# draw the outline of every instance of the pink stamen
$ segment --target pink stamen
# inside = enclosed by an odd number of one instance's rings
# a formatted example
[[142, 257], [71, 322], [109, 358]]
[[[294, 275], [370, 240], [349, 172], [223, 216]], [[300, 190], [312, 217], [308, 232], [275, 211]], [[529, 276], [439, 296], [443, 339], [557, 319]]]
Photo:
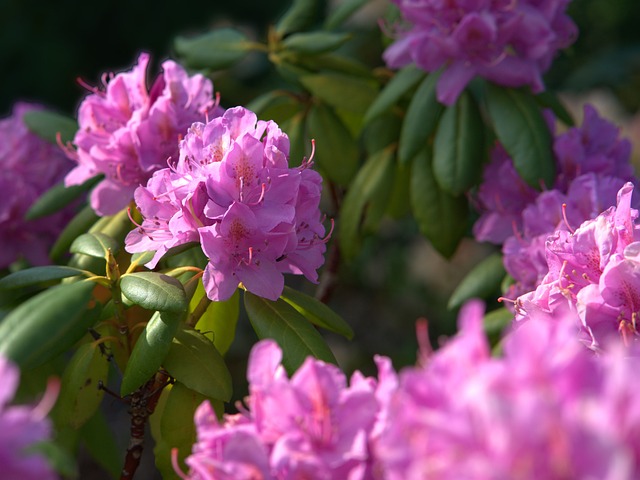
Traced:
[[71, 142], [63, 143], [61, 137], [61, 133], [56, 131], [56, 141], [58, 145], [64, 152], [67, 156], [71, 158], [76, 160], [78, 159], [77, 152], [73, 146]]
[[567, 208], [567, 204], [563, 202], [562, 207], [562, 218], [570, 233], [573, 234], [575, 233], [575, 229], [572, 228], [568, 221], [566, 213]]
[[173, 468], [177, 475], [183, 479], [183, 480], [187, 480], [189, 479], [188, 475], [183, 472], [179, 464], [178, 457], [178, 448], [173, 448], [171, 451], [171, 463]]
[[55, 377], [48, 380], [46, 389], [43, 397], [34, 409], [34, 413], [39, 420], [44, 419], [54, 406], [58, 397], [60, 391], [61, 381]]
[[94, 86], [92, 86], [86, 82], [80, 77], [76, 77], [76, 81], [80, 86], [93, 93], [96, 94], [103, 96], [105, 95], [105, 92]]

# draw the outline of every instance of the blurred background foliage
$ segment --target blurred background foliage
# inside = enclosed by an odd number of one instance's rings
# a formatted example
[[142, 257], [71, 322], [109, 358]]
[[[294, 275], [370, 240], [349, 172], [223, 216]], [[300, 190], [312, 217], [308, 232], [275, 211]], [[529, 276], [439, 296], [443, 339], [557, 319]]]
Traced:
[[[287, 0], [258, 0], [177, 3], [165, 1], [123, 0], [89, 4], [76, 0], [1, 0], [0, 9], [0, 116], [7, 115], [16, 99], [35, 101], [72, 116], [86, 91], [75, 80], [80, 77], [90, 84], [98, 84], [102, 72], [129, 69], [141, 50], [153, 54], [152, 73], [167, 57], [175, 57], [172, 47], [175, 36], [203, 33], [209, 28], [233, 25], [253, 40], [265, 42], [269, 28], [289, 5]], [[429, 319], [433, 339], [454, 332], [456, 313], [446, 309], [448, 296], [470, 268], [492, 250], [487, 246], [465, 241], [454, 256], [448, 261], [429, 248], [428, 242], [420, 236], [413, 221], [400, 219], [383, 223], [377, 236], [366, 239], [356, 260], [340, 268], [338, 286], [332, 293], [329, 303], [351, 323], [355, 331], [355, 340], [329, 339], [346, 371], [359, 368], [371, 373], [373, 353], [392, 356], [397, 367], [414, 362], [416, 347], [414, 327], [416, 318], [423, 316]], [[636, 27], [640, 14], [640, 3], [635, 0], [573, 0], [569, 11], [581, 30], [578, 41], [559, 57], [546, 78], [550, 89], [580, 95], [603, 88], [614, 96], [628, 116], [640, 109], [640, 30]], [[230, 69], [214, 74], [214, 85], [225, 107], [248, 103], [261, 93], [277, 87], [282, 80], [265, 56], [255, 52]], [[384, 75], [380, 56], [385, 42], [376, 22], [389, 7], [385, 0], [370, 0], [369, 4], [347, 25], [355, 34], [346, 52]], [[248, 330], [238, 332], [236, 378], [244, 378], [245, 347], [255, 341]], [[318, 25], [340, 1], [318, 0], [317, 19]], [[297, 285], [312, 294], [313, 285]]]

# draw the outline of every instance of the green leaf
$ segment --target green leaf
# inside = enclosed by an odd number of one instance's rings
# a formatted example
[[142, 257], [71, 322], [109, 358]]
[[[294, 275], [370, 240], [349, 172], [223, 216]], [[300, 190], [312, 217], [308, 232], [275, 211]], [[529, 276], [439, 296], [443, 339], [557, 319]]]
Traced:
[[457, 287], [450, 297], [448, 304], [448, 309], [453, 309], [458, 307], [471, 298], [477, 298], [484, 299], [500, 289], [500, 285], [506, 273], [503, 263], [502, 254], [498, 253], [494, 253], [483, 260], [474, 267], [465, 277]]
[[284, 48], [297, 53], [310, 54], [312, 55], [334, 50], [348, 41], [353, 36], [349, 33], [335, 33], [319, 31], [296, 33], [286, 37], [282, 43]]
[[80, 275], [90, 276], [90, 273], [79, 269], [63, 266], [52, 265], [46, 266], [35, 267], [15, 272], [1, 279], [0, 280], [0, 289], [11, 289], [22, 288], [47, 282]]
[[439, 77], [439, 73], [431, 73], [422, 81], [413, 96], [402, 124], [398, 154], [400, 162], [405, 163], [409, 162], [417, 155], [420, 150], [424, 149], [430, 135], [434, 132], [441, 114], [444, 108], [438, 101], [436, 97], [436, 84]]
[[467, 199], [463, 196], [454, 196], [440, 189], [433, 175], [430, 156], [428, 150], [424, 150], [414, 158], [411, 174], [410, 193], [413, 213], [422, 234], [430, 241], [434, 248], [446, 258], [451, 257], [455, 251], [466, 230], [468, 210]]
[[360, 231], [363, 220], [366, 215], [366, 207], [378, 193], [386, 191], [393, 183], [393, 153], [392, 149], [387, 148], [371, 156], [359, 171], [344, 197], [339, 219], [339, 239], [341, 251], [347, 260], [354, 258], [360, 246]]
[[189, 388], [206, 396], [225, 401], [229, 401], [232, 394], [232, 382], [231, 375], [221, 355], [217, 350], [212, 342], [201, 333], [188, 327], [178, 330], [167, 355], [163, 362], [163, 366], [171, 376]]
[[275, 28], [276, 33], [281, 37], [293, 32], [297, 32], [305, 29], [311, 25], [315, 20], [319, 9], [319, 4], [318, 0], [293, 0], [290, 7], [277, 22]]
[[397, 72], [395, 75], [382, 90], [369, 107], [364, 118], [364, 123], [368, 123], [375, 118], [388, 110], [405, 94], [424, 78], [425, 72], [417, 68], [414, 64], [410, 64]]
[[119, 245], [124, 243], [124, 240], [126, 236], [134, 227], [129, 218], [127, 209], [126, 208], [114, 215], [103, 217], [90, 228], [89, 233], [102, 233], [115, 240]]
[[312, 55], [307, 55], [301, 54], [292, 59], [295, 63], [313, 72], [328, 71], [338, 72], [354, 76], [363, 77], [373, 81], [374, 78], [371, 69], [359, 60], [339, 54], [335, 52], [329, 52], [324, 54]]
[[289, 166], [292, 168], [301, 165], [303, 160], [307, 155], [307, 144], [310, 149], [311, 143], [307, 138], [306, 133], [306, 112], [299, 112], [281, 125], [282, 130], [287, 133], [290, 143], [290, 147]]
[[363, 144], [368, 155], [372, 155], [393, 144], [397, 144], [400, 132], [401, 119], [397, 114], [389, 112], [375, 117], [372, 121], [365, 125], [362, 135]]
[[245, 291], [244, 302], [247, 313], [254, 330], [260, 339], [271, 338], [277, 342], [283, 351], [283, 365], [290, 375], [301, 365], [308, 356], [313, 356], [326, 362], [336, 363], [335, 357], [320, 334], [305, 318], [286, 302], [280, 299], [274, 302], [252, 294]]
[[575, 123], [571, 115], [564, 106], [556, 95], [550, 91], [547, 90], [536, 95], [535, 98], [540, 106], [551, 109], [556, 117], [562, 121], [566, 125], [570, 127], [574, 126]]
[[366, 4], [367, 4], [368, 0], [347, 0], [338, 3], [329, 13], [324, 23], [324, 29], [331, 30], [340, 27], [345, 21]]
[[438, 125], [434, 141], [433, 171], [437, 182], [442, 189], [454, 195], [459, 195], [465, 192], [477, 183], [481, 178], [484, 157], [482, 146], [484, 142], [484, 125], [479, 108], [469, 93], [463, 92], [454, 105], [446, 109]]
[[102, 176], [98, 176], [86, 181], [81, 185], [74, 185], [66, 187], [63, 182], [57, 184], [40, 196], [34, 204], [29, 209], [25, 215], [25, 219], [30, 220], [34, 220], [52, 214], [61, 210], [75, 200], [79, 198], [102, 179]]
[[256, 113], [259, 118], [266, 121], [271, 120], [282, 126], [283, 123], [299, 112], [301, 105], [300, 101], [294, 97], [291, 93], [281, 90], [271, 90], [255, 98], [248, 104], [246, 108]]
[[186, 312], [188, 305], [188, 301], [182, 284], [176, 279], [167, 275], [156, 272], [137, 272], [123, 275], [120, 280], [120, 287], [122, 292], [128, 299], [146, 309], [179, 313]]
[[100, 218], [95, 213], [91, 206], [87, 205], [75, 216], [69, 221], [51, 249], [50, 256], [52, 260], [57, 261], [64, 255], [67, 254], [71, 245], [76, 238], [82, 234], [88, 231], [91, 226]]
[[349, 324], [339, 315], [326, 305], [315, 298], [293, 289], [285, 285], [281, 298], [289, 304], [308, 320], [315, 325], [337, 333], [345, 337], [350, 340], [353, 338], [353, 331]]
[[375, 84], [369, 80], [354, 76], [336, 73], [326, 73], [324, 74], [308, 75], [301, 77], [300, 81], [310, 93], [334, 108], [354, 112], [360, 114], [364, 114], [376, 95], [376, 91]]
[[232, 28], [221, 28], [193, 38], [179, 37], [175, 38], [174, 47], [176, 52], [181, 58], [183, 64], [188, 68], [201, 69], [206, 68], [214, 70], [224, 69], [231, 66], [242, 59], [252, 48], [244, 34]]
[[95, 415], [84, 424], [81, 429], [81, 439], [85, 447], [89, 453], [114, 479], [119, 478], [121, 471], [120, 465], [122, 461], [122, 454], [115, 441], [113, 434], [104, 414], [99, 409]]
[[94, 415], [100, 404], [104, 395], [104, 390], [98, 387], [100, 382], [106, 385], [109, 368], [108, 359], [102, 353], [99, 347], [93, 343], [85, 343], [79, 347], [69, 362], [62, 377], [60, 393], [54, 411], [58, 425], [69, 425], [73, 428], [78, 428]]
[[70, 251], [72, 253], [87, 255], [91, 257], [99, 258], [107, 260], [108, 255], [108, 250], [115, 254], [119, 251], [120, 245], [115, 239], [103, 233], [97, 232], [95, 233], [86, 233], [80, 236], [71, 244]]
[[173, 339], [182, 318], [182, 314], [164, 311], [155, 313], [149, 321], [135, 344], [123, 375], [120, 395], [125, 396], [132, 393], [145, 383], [158, 371], [171, 347]]
[[135, 253], [131, 256], [130, 270], [134, 268], [141, 265], [145, 265], [147, 263], [152, 260], [155, 255], [155, 251], [147, 251], [143, 252], [139, 252]]
[[[206, 336], [210, 331], [212, 334], [212, 340], [218, 352], [222, 355], [226, 354], [232, 343], [235, 337], [236, 329], [240, 311], [240, 297], [239, 290], [237, 289], [229, 300], [223, 301], [211, 302], [205, 312], [200, 318], [195, 327]], [[191, 304], [192, 310], [205, 294], [202, 282], [199, 282]]]
[[68, 349], [83, 336], [99, 317], [100, 305], [90, 301], [95, 284], [89, 280], [74, 283], [63, 284], [50, 288], [21, 304], [5, 317], [0, 324], [0, 354], [10, 358], [22, 368], [33, 368], [50, 360]]
[[308, 135], [316, 141], [315, 161], [323, 173], [330, 179], [340, 185], [344, 186], [348, 185], [358, 169], [358, 159], [359, 153], [357, 144], [347, 128], [333, 110], [324, 104], [315, 104], [310, 110], [307, 121]]
[[57, 134], [60, 133], [61, 141], [65, 143], [73, 139], [78, 129], [78, 126], [76, 121], [63, 115], [50, 111], [40, 110], [38, 111], [32, 111], [28, 112], [23, 115], [23, 121], [29, 130], [44, 139], [54, 144], [57, 144]]
[[555, 177], [555, 166], [551, 146], [551, 135], [540, 109], [532, 96], [518, 90], [503, 88], [488, 84], [486, 97], [488, 110], [498, 139], [512, 158], [516, 169], [522, 178], [530, 185], [535, 188], [540, 189], [545, 185], [550, 189]]
[[394, 181], [389, 198], [386, 212], [392, 219], [400, 219], [408, 215], [411, 209], [410, 194], [411, 166], [396, 162], [395, 169]]
[[503, 331], [505, 327], [509, 325], [514, 318], [514, 313], [505, 308], [500, 308], [485, 314], [483, 322], [485, 332], [489, 335], [494, 335], [499, 334]]

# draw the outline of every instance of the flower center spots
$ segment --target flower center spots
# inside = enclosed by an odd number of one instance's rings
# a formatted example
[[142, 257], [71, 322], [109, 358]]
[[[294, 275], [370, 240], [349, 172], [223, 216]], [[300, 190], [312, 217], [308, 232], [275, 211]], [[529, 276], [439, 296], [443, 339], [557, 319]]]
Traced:
[[229, 229], [229, 233], [231, 240], [235, 243], [247, 237], [248, 237], [249, 233], [246, 227], [238, 219], [234, 219], [231, 224]]

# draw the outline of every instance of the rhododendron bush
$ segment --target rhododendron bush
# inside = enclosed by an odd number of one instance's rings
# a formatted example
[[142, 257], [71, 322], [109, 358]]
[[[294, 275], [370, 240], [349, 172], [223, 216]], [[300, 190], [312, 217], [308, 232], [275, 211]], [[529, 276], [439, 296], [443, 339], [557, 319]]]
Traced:
[[[580, 33], [568, 12], [569, 0], [478, 1], [392, 0], [370, 24], [381, 47], [374, 61], [360, 53], [352, 19], [368, 2], [348, 0], [321, 16], [311, 0], [295, 0], [262, 39], [230, 25], [174, 40], [170, 59], [142, 51], [126, 68], [79, 82], [84, 90], [73, 117], [21, 100], [0, 123], [0, 183], [5, 193], [0, 215], [0, 478], [83, 478], [88, 461], [114, 478], [221, 479], [493, 479], [640, 478], [640, 391], [631, 380], [640, 360], [640, 257], [639, 192], [632, 162], [632, 141], [593, 104], [583, 103], [580, 114], [570, 114], [562, 97], [545, 87], [545, 75]], [[448, 338], [438, 338], [438, 319], [412, 318], [385, 326], [387, 333], [414, 323], [418, 349], [408, 363], [382, 353], [366, 360], [369, 368], [350, 368], [348, 360], [362, 341], [350, 302], [349, 272], [380, 276], [381, 266], [362, 268], [372, 238], [414, 234], [445, 262], [475, 244], [483, 254], [444, 300], [456, 321]], [[256, 59], [270, 66], [270, 79], [241, 106], [225, 94], [225, 72]], [[434, 267], [412, 256], [408, 261], [424, 272]], [[424, 317], [436, 311], [420, 298]], [[385, 294], [369, 303], [392, 305]], [[446, 275], [436, 271], [430, 274], [444, 283]]]

